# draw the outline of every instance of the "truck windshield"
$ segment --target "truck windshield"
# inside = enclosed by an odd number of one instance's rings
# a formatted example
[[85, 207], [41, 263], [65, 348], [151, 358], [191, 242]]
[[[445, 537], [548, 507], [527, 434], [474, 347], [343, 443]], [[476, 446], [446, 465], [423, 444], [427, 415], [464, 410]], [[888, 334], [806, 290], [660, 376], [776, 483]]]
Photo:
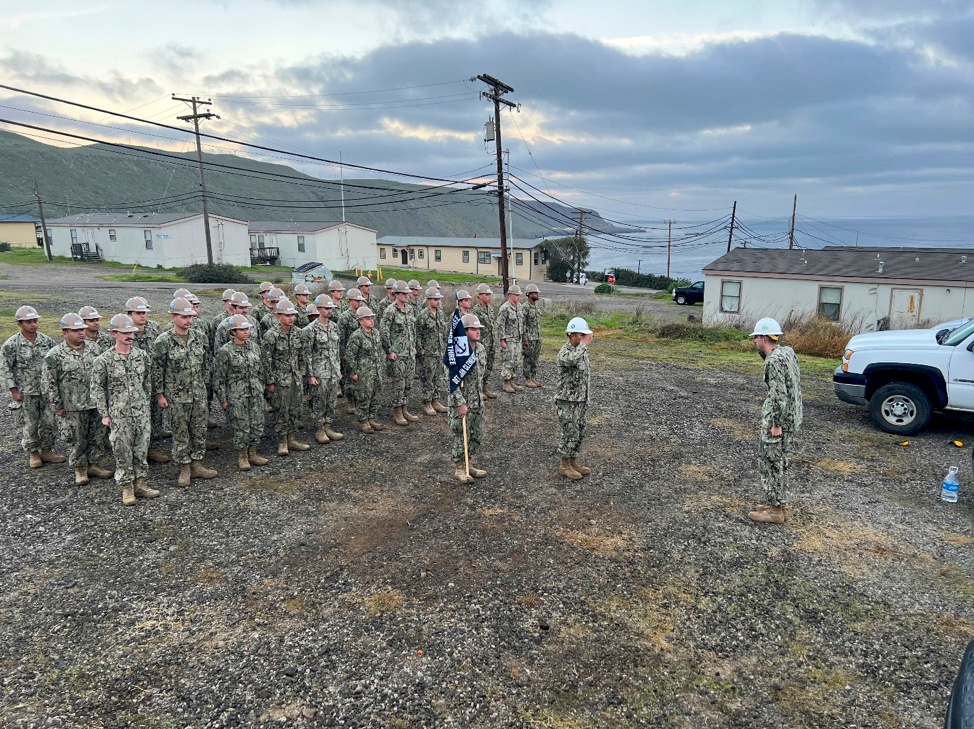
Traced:
[[943, 342], [944, 345], [949, 346], [955, 346], [967, 339], [974, 331], [974, 318], [954, 330], [949, 334]]

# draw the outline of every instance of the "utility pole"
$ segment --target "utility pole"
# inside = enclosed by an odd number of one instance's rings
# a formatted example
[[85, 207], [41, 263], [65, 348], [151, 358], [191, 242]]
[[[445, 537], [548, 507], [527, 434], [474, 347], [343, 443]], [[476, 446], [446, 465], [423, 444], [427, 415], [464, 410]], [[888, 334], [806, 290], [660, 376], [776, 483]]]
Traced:
[[575, 255], [575, 259], [573, 263], [573, 267], [576, 277], [580, 277], [581, 271], [580, 272], [581, 264], [580, 243], [583, 235], [584, 225], [584, 219], [585, 211], [580, 209], [579, 210], [579, 222], [574, 241], [573, 248]]
[[637, 274], [641, 273], [640, 272], [641, 266], [641, 259], [639, 260], [637, 260]]
[[732, 243], [735, 224], [736, 218], [736, 207], [737, 201], [734, 201], [732, 211], [732, 215], [730, 223], [730, 230], [727, 247], [728, 254], [731, 250]]
[[52, 262], [52, 256], [42, 201], [40, 197], [36, 179], [35, 177], [35, 187], [34, 191], [39, 210], [39, 214], [41, 221], [43, 241], [47, 260]]
[[177, 97], [173, 93], [172, 100], [191, 104], [193, 112], [191, 115], [180, 116], [176, 118], [185, 121], [192, 121], [194, 125], [199, 168], [203, 218], [208, 264], [213, 265], [213, 259], [211, 235], [210, 229], [204, 171], [200, 137], [199, 119], [217, 119], [221, 118], [213, 112], [198, 113], [198, 107], [212, 105], [211, 100], [203, 101], [195, 96], [189, 99]]
[[503, 98], [503, 94], [514, 92], [512, 87], [487, 74], [481, 74], [470, 80], [479, 80], [491, 87], [490, 91], [481, 92], [481, 98], [487, 98], [493, 101], [494, 107], [496, 160], [497, 160], [498, 200], [500, 231], [501, 265], [502, 285], [506, 296], [509, 286], [509, 267], [507, 245], [506, 216], [505, 209], [505, 193], [500, 116], [500, 104], [519, 109], [519, 105]]
[[671, 219], [667, 220], [668, 228], [667, 258], [667, 264], [666, 275], [668, 279], [670, 277], [671, 267], [671, 253], [672, 231], [672, 226], [675, 221]]
[[793, 212], [791, 220], [790, 234], [789, 237], [789, 249], [794, 249], [794, 241], [795, 225], [797, 205], [797, 193], [794, 197], [793, 208]]

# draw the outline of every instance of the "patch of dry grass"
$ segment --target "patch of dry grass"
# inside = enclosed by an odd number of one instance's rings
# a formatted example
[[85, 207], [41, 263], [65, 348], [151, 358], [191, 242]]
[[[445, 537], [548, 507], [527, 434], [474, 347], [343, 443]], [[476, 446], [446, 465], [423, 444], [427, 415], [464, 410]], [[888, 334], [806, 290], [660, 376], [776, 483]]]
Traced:
[[728, 419], [712, 419], [708, 423], [728, 432], [732, 437], [739, 440], [753, 440], [756, 436], [756, 429], [754, 425], [750, 423], [746, 424], [739, 421]]
[[947, 542], [955, 546], [966, 546], [974, 543], [974, 537], [964, 534], [942, 533], [942, 538]]
[[222, 579], [224, 575], [220, 570], [213, 568], [202, 568], [196, 574], [196, 579], [201, 582], [206, 583], [210, 583], [218, 581]]
[[720, 475], [719, 470], [711, 466], [706, 466], [698, 464], [687, 464], [679, 466], [678, 470], [679, 474], [687, 479], [695, 481], [708, 481], [717, 480]]
[[528, 609], [535, 609], [541, 604], [541, 597], [535, 593], [530, 593], [521, 598], [521, 604]]
[[717, 494], [695, 492], [688, 496], [683, 505], [683, 509], [688, 512], [695, 513], [708, 512], [716, 510], [721, 510], [728, 514], [740, 514], [751, 506], [751, 502], [741, 498]]
[[821, 471], [838, 475], [849, 476], [864, 472], [866, 469], [864, 465], [859, 462], [839, 460], [828, 457], [814, 458], [806, 458], [796, 457], [796, 460], [802, 460], [814, 468]]
[[373, 616], [393, 611], [401, 607], [405, 602], [405, 598], [401, 592], [392, 588], [386, 588], [378, 592], [368, 596], [362, 599], [368, 614]]
[[625, 551], [629, 544], [632, 535], [622, 533], [618, 534], [606, 534], [593, 527], [584, 531], [578, 531], [565, 529], [556, 531], [555, 536], [566, 543], [592, 552], [600, 556], [613, 556]]

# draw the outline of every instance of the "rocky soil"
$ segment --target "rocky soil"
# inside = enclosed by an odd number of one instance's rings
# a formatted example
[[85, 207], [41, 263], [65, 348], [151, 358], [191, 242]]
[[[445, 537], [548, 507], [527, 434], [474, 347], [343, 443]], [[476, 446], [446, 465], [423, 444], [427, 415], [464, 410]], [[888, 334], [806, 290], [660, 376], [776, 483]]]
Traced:
[[[490, 475], [467, 487], [453, 482], [445, 417], [396, 428], [371, 437], [356, 433], [343, 415], [345, 438], [240, 475], [225, 431], [210, 431], [223, 447], [208, 457], [221, 476], [180, 491], [172, 464], [151, 467], [151, 480], [163, 497], [125, 509], [111, 480], [76, 488], [66, 464], [28, 470], [9, 416], [0, 414], [0, 725], [15, 727], [638, 727], [939, 727], [963, 648], [974, 635], [974, 492], [968, 460], [970, 423], [942, 417], [908, 445], [873, 428], [863, 410], [838, 403], [825, 376], [805, 377], [806, 426], [794, 465], [794, 506], [787, 526], [753, 525], [745, 513], [759, 498], [754, 430], [763, 393], [759, 363], [714, 368], [636, 358], [627, 344], [602, 337], [593, 347], [593, 394], [582, 458], [595, 472], [577, 484], [558, 478], [552, 386], [491, 402], [482, 466]], [[87, 302], [112, 312], [123, 293], [96, 284], [65, 281], [33, 292], [44, 317]], [[939, 483], [949, 464], [962, 465], [961, 502], [952, 506], [938, 501]], [[554, 340], [546, 347], [542, 381], [554, 382]]]

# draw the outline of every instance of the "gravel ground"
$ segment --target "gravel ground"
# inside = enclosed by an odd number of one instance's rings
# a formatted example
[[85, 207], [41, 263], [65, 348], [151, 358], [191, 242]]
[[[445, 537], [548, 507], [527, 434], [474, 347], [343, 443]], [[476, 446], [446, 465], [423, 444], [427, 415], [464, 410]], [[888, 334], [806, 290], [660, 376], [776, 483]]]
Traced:
[[[625, 344], [602, 337], [593, 345], [593, 394], [582, 458], [595, 472], [577, 484], [557, 477], [557, 425], [549, 387], [490, 402], [482, 465], [490, 476], [467, 487], [453, 482], [444, 416], [367, 438], [340, 421], [347, 438], [239, 475], [223, 428], [210, 432], [223, 446], [207, 458], [221, 476], [181, 491], [172, 464], [150, 468], [163, 497], [124, 509], [113, 481], [76, 488], [66, 464], [30, 471], [5, 412], [0, 421], [0, 725], [15, 727], [222, 727], [226, 726], [391, 727], [938, 727], [963, 648], [974, 635], [974, 571], [969, 452], [947, 442], [967, 438], [970, 423], [942, 417], [907, 447], [871, 426], [864, 411], [837, 402], [827, 378], [805, 377], [806, 425], [794, 467], [794, 509], [786, 526], [753, 525], [745, 512], [759, 497], [754, 432], [763, 393], [759, 362], [716, 369], [635, 358]], [[111, 312], [122, 292], [49, 277], [37, 304], [45, 316], [86, 297]], [[952, 506], [938, 502], [939, 482], [951, 462], [962, 466], [961, 502]], [[542, 381], [554, 382], [554, 340], [546, 344]]]

